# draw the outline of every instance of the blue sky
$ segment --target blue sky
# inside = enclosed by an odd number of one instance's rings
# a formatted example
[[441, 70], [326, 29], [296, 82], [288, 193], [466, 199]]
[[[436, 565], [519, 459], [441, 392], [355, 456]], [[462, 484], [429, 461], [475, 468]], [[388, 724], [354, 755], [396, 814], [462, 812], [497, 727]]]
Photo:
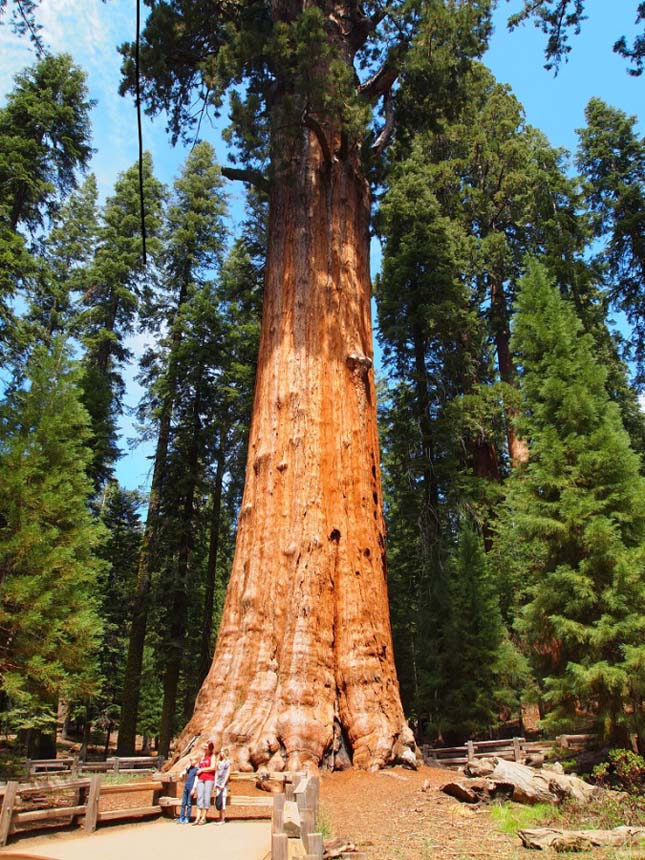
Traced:
[[[576, 143], [575, 129], [584, 125], [584, 107], [593, 95], [631, 114], [642, 116], [645, 96], [645, 76], [636, 79], [627, 74], [625, 61], [613, 54], [611, 46], [620, 35], [633, 35], [636, 0], [587, 0], [590, 18], [584, 22], [579, 37], [572, 36], [572, 53], [556, 75], [543, 69], [545, 37], [530, 23], [509, 34], [505, 26], [506, 17], [521, 6], [520, 0], [501, 1], [495, 17], [496, 26], [490, 49], [485, 60], [500, 81], [509, 83], [525, 109], [528, 121], [544, 132], [552, 144], [574, 150]], [[110, 193], [119, 172], [128, 168], [137, 159], [136, 117], [131, 99], [118, 96], [120, 58], [115, 45], [134, 38], [135, 0], [110, 0], [105, 4], [97, 0], [42, 0], [38, 15], [45, 41], [55, 51], [68, 51], [87, 73], [91, 96], [99, 102], [93, 112], [95, 154], [90, 168], [96, 173], [102, 197]], [[186, 151], [170, 148], [162, 118], [154, 122], [144, 119], [144, 146], [151, 151], [158, 177], [169, 184], [178, 171]], [[0, 30], [0, 101], [11, 88], [14, 74], [35, 61], [26, 41], [13, 35], [5, 24]], [[118, 476], [128, 487], [146, 486], [150, 468], [143, 449], [126, 455], [118, 465]], [[202, 127], [202, 135], [211, 139], [222, 162], [226, 152], [214, 129], [211, 135]], [[141, 392], [130, 377], [126, 399], [127, 405], [134, 406]], [[122, 449], [127, 450], [126, 439], [133, 432], [126, 421], [121, 442]], [[141, 339], [135, 338], [131, 346], [136, 350], [141, 347]], [[232, 186], [232, 198], [240, 193]]]

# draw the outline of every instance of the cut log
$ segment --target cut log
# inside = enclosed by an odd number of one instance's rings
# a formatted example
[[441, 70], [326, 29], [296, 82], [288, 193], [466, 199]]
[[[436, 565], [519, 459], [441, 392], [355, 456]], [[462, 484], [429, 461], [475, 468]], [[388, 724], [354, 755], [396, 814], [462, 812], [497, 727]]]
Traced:
[[611, 830], [593, 830], [571, 831], [549, 828], [542, 828], [518, 830], [518, 835], [526, 848], [542, 850], [547, 849], [553, 849], [557, 851], [577, 851], [588, 850], [595, 847], [616, 847], [637, 845], [645, 842], [645, 828], [622, 826]]
[[465, 802], [474, 803], [501, 796], [508, 797], [514, 801], [527, 804], [548, 803], [557, 803], [566, 798], [580, 804], [585, 804], [598, 793], [598, 789], [577, 777], [544, 769], [538, 770], [516, 762], [511, 762], [495, 757], [489, 757], [470, 762], [465, 769], [465, 774], [474, 778], [447, 783], [442, 787], [442, 791]]
[[506, 761], [499, 759], [490, 778], [494, 780], [513, 784], [515, 788], [513, 795], [513, 800], [524, 803], [558, 802], [564, 799], [569, 799], [580, 804], [585, 804], [599, 791], [596, 787], [573, 775], [561, 774], [551, 771], [539, 770], [514, 762]]
[[493, 772], [498, 759], [484, 758], [476, 759], [468, 763], [464, 768], [465, 775], [471, 778], [478, 778], [490, 776]]
[[489, 802], [495, 799], [511, 799], [514, 792], [514, 784], [484, 778], [449, 782], [440, 788], [443, 792], [463, 802], [474, 804], [482, 802]]

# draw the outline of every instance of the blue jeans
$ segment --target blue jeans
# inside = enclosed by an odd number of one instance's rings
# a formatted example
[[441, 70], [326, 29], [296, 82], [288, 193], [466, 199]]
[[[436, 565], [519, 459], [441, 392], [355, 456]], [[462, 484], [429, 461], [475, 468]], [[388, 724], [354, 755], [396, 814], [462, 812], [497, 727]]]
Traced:
[[192, 793], [194, 786], [189, 789], [186, 785], [183, 790], [180, 813], [180, 818], [190, 819], [192, 808]]

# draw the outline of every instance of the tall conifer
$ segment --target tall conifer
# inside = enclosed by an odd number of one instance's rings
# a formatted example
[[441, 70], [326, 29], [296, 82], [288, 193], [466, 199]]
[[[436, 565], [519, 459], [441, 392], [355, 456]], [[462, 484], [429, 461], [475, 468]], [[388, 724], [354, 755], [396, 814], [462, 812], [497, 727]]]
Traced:
[[101, 628], [96, 609], [96, 579], [101, 566], [95, 553], [103, 532], [89, 512], [88, 501], [92, 488], [85, 472], [90, 458], [88, 416], [80, 401], [79, 370], [70, 363], [69, 352], [61, 338], [56, 337], [50, 350], [38, 346], [27, 364], [27, 386], [11, 393], [3, 406], [0, 433], [0, 682], [10, 707], [5, 716], [11, 729], [44, 729], [52, 725], [58, 696], [67, 700], [83, 698], [96, 691], [95, 652]]
[[522, 367], [522, 393], [525, 433], [531, 444], [531, 459], [524, 471], [511, 481], [501, 539], [514, 547], [515, 562], [526, 579], [526, 603], [516, 624], [529, 645], [539, 675], [544, 678], [544, 698], [549, 711], [546, 722], [551, 727], [572, 726], [581, 713], [593, 714], [605, 735], [626, 743], [628, 732], [635, 732], [643, 746], [642, 670], [634, 671], [645, 659], [645, 482], [639, 473], [639, 457], [632, 451], [616, 405], [610, 401], [605, 388], [606, 371], [595, 358], [592, 336], [581, 333], [582, 326], [570, 304], [562, 298], [538, 262], [530, 262], [518, 296], [513, 343]]

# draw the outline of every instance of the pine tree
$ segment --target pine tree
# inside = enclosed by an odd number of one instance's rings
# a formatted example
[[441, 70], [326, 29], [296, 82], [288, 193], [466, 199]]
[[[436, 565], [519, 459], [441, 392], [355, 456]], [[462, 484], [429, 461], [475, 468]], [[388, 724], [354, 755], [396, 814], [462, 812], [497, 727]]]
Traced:
[[15, 85], [0, 113], [0, 184], [3, 189], [1, 209], [2, 219], [14, 231], [20, 224], [31, 230], [39, 226], [55, 211], [61, 197], [76, 187], [77, 170], [85, 168], [91, 156], [89, 114], [92, 104], [88, 97], [85, 74], [67, 54], [55, 55], [47, 54], [35, 65], [16, 75]]
[[107, 737], [106, 746], [112, 729], [118, 724], [121, 704], [128, 643], [126, 621], [131, 617], [142, 531], [139, 511], [142, 501], [140, 493], [124, 490], [115, 482], [111, 482], [106, 486], [100, 509], [100, 520], [106, 530], [107, 536], [100, 548], [100, 556], [106, 563], [98, 580], [99, 610], [102, 623], [102, 634], [99, 652], [99, 667], [102, 680], [100, 694], [95, 704], [96, 722], [105, 729]]
[[55, 217], [51, 228], [42, 243], [42, 249], [39, 257], [40, 267], [38, 279], [29, 293], [30, 307], [27, 319], [34, 328], [32, 340], [47, 340], [57, 333], [75, 334], [78, 330], [77, 320], [81, 295], [89, 288], [88, 277], [96, 250], [98, 227], [97, 199], [98, 195], [96, 177], [91, 173], [78, 190], [72, 192]]
[[645, 137], [639, 136], [635, 127], [637, 120], [595, 98], [590, 101], [585, 110], [586, 127], [578, 130], [579, 142], [576, 161], [583, 178], [586, 201], [592, 213], [594, 234], [604, 242], [604, 248], [598, 259], [607, 267], [607, 284], [611, 299], [626, 315], [633, 328], [632, 343], [638, 367], [639, 381], [645, 379], [645, 351], [643, 347], [643, 338], [645, 334]]
[[639, 473], [639, 458], [630, 448], [617, 405], [609, 401], [605, 386], [606, 371], [596, 359], [592, 337], [584, 333], [572, 307], [559, 294], [539, 263], [530, 262], [518, 295], [513, 344], [522, 367], [522, 392], [525, 432], [531, 443], [531, 460], [526, 469], [511, 482], [501, 540], [514, 551], [514, 561], [527, 575], [525, 604], [516, 625], [528, 644], [539, 676], [544, 678], [545, 701], [549, 711], [545, 724], [551, 728], [574, 725], [579, 713], [591, 713], [606, 736], [625, 743], [629, 732], [635, 732], [643, 744], [642, 676], [632, 670], [643, 663], [645, 558], [643, 552], [645, 521], [645, 483]]
[[50, 728], [58, 696], [68, 701], [86, 698], [96, 692], [96, 650], [101, 631], [96, 602], [96, 584], [101, 565], [96, 554], [103, 532], [89, 512], [88, 501], [92, 489], [85, 472], [90, 458], [88, 416], [80, 402], [79, 371], [69, 360], [69, 350], [59, 336], [53, 340], [50, 351], [38, 346], [27, 364], [27, 385], [11, 393], [3, 406], [0, 433], [0, 645], [2, 690], [9, 704], [5, 719], [12, 731]]
[[[528, 667], [507, 637], [501, 618], [496, 580], [492, 575], [484, 550], [482, 537], [465, 517], [460, 524], [457, 546], [447, 562], [449, 586], [448, 614], [443, 652], [440, 726], [441, 734], [464, 739], [495, 728], [503, 711], [509, 716], [519, 712], [522, 688], [529, 677]], [[515, 668], [517, 677], [509, 679], [511, 663]]]
[[[73, 62], [69, 55], [47, 55], [15, 77], [14, 87], [0, 111], [0, 277], [0, 343], [3, 363], [21, 355], [27, 338], [14, 312], [13, 302], [17, 293], [37, 281], [40, 270], [28, 237], [54, 217], [62, 201], [76, 186], [78, 172], [84, 170], [91, 155], [89, 113], [93, 103], [88, 99], [85, 74]], [[32, 4], [22, 4], [26, 9]]]
[[82, 297], [83, 308], [78, 318], [79, 334], [84, 350], [84, 403], [91, 417], [93, 432], [92, 447], [94, 454], [90, 472], [97, 489], [111, 476], [113, 464], [118, 454], [116, 429], [124, 390], [121, 366], [131, 357], [124, 340], [135, 330], [140, 306], [148, 301], [153, 285], [154, 268], [151, 263], [158, 251], [164, 189], [154, 176], [151, 156], [145, 152], [143, 162], [145, 211], [150, 265], [145, 266], [142, 251], [138, 165], [134, 165], [117, 178], [113, 195], [108, 198], [101, 214], [95, 257], [84, 279], [87, 286]]

